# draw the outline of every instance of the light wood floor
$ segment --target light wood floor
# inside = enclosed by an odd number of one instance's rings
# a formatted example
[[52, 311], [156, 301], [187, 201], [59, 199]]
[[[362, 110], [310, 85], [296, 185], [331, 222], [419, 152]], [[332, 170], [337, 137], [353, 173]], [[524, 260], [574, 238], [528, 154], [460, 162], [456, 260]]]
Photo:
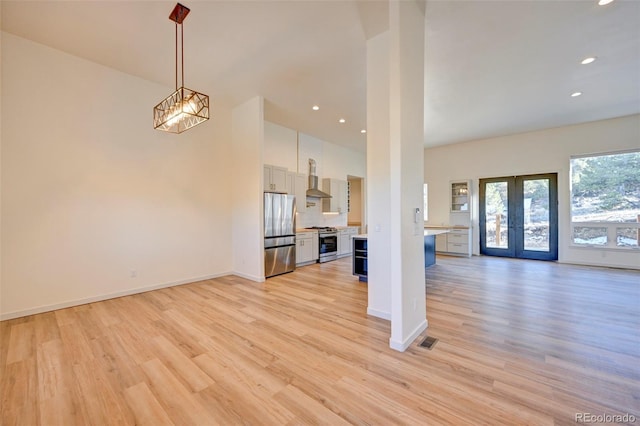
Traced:
[[438, 257], [438, 264], [427, 270], [427, 299], [428, 335], [440, 339], [431, 351], [414, 344], [403, 354], [388, 349], [389, 322], [366, 316], [366, 286], [350, 275], [350, 259], [305, 267], [260, 285], [234, 276], [212, 280], [1, 322], [0, 385], [2, 425], [73, 425], [249, 424], [253, 425], [340, 424], [575, 425], [575, 413], [612, 414], [632, 413], [640, 421], [640, 272], [613, 270], [484, 257], [462, 258]]

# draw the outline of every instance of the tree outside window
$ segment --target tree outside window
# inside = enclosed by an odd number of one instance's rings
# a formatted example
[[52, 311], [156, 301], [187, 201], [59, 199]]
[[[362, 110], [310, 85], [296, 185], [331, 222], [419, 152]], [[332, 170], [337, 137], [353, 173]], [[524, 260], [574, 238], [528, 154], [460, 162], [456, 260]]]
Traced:
[[[572, 226], [574, 244], [599, 245], [607, 245], [609, 240], [615, 238], [617, 247], [637, 247], [640, 241], [639, 229], [636, 223], [640, 222], [640, 151], [613, 153], [571, 159], [571, 222], [580, 226]], [[614, 228], [602, 224], [621, 224]], [[626, 223], [635, 225], [621, 226]], [[613, 236], [608, 232], [612, 229]]]

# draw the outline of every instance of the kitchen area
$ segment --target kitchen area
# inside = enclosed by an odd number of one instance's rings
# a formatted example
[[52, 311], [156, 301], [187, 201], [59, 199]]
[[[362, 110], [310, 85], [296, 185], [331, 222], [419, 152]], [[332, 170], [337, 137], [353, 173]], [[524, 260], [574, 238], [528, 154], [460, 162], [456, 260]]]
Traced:
[[358, 152], [302, 134], [288, 128], [265, 121], [264, 162], [263, 166], [265, 278], [292, 271], [296, 268], [318, 263], [324, 263], [352, 255], [352, 237], [363, 232], [365, 220], [364, 177], [366, 173], [366, 158], [364, 152]]
[[[295, 268], [317, 263], [324, 263], [352, 255], [352, 238], [360, 233], [360, 226], [342, 226], [338, 227], [326, 226], [314, 226], [306, 228], [290, 228], [286, 231], [287, 223], [294, 224], [286, 219], [282, 222], [277, 219], [273, 221], [273, 214], [265, 213], [266, 222], [271, 224], [265, 227], [265, 274], [266, 278], [295, 270]], [[285, 206], [291, 205], [292, 196], [281, 194], [265, 193], [265, 201], [275, 198], [289, 198], [289, 201], [284, 201]], [[287, 235], [273, 235], [271, 231], [274, 223], [284, 223], [283, 232], [289, 232]], [[265, 202], [265, 205], [272, 204], [272, 202]]]
[[[264, 205], [265, 211], [264, 234], [265, 260], [265, 278], [292, 271], [296, 268], [352, 256], [353, 273], [363, 281], [367, 280], [367, 251], [365, 185], [366, 166], [364, 153], [357, 153], [265, 121]], [[449, 182], [449, 223], [425, 224], [424, 231], [425, 268], [435, 264], [437, 254], [469, 257], [472, 253], [471, 202], [471, 182], [466, 180]], [[286, 197], [284, 204], [273, 204], [273, 197]], [[354, 251], [354, 236], [359, 247]]]

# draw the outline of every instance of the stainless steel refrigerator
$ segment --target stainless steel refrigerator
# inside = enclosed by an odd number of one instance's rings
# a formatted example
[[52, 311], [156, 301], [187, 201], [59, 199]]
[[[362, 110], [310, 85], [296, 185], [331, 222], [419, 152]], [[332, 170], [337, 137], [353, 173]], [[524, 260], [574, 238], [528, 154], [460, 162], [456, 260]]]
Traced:
[[269, 277], [293, 271], [295, 269], [296, 257], [295, 225], [296, 207], [295, 196], [291, 195], [275, 193], [264, 193], [264, 236], [265, 258], [265, 277]]

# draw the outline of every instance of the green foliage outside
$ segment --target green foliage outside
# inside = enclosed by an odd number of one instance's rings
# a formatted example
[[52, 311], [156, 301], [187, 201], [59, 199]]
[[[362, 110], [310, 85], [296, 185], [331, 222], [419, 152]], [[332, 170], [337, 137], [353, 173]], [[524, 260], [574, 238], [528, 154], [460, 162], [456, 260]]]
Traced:
[[573, 204], [574, 210], [583, 207], [587, 202], [593, 212], [617, 211], [640, 208], [640, 152], [571, 159], [571, 165]]
[[507, 198], [507, 184], [503, 182], [496, 182], [494, 183], [488, 183], [486, 186], [485, 200], [486, 212], [487, 217], [494, 216], [497, 214], [501, 214], [506, 212]]

